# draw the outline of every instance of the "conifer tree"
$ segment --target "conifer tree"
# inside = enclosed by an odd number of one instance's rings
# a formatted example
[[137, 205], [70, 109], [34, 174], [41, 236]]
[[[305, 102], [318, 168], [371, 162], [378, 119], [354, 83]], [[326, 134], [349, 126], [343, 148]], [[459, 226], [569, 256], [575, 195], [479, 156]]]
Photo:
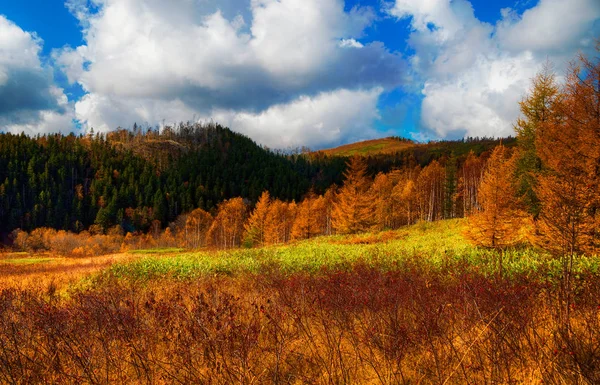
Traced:
[[333, 228], [339, 233], [345, 234], [350, 233], [355, 233], [369, 229], [373, 223], [373, 200], [369, 191], [370, 181], [367, 175], [367, 167], [363, 157], [355, 156], [348, 160], [347, 169], [344, 173], [344, 183], [339, 192], [333, 208], [332, 218]]
[[516, 171], [519, 184], [518, 192], [530, 213], [537, 217], [540, 211], [539, 200], [535, 192], [535, 179], [542, 169], [542, 164], [536, 149], [536, 139], [544, 123], [551, 119], [554, 114], [553, 107], [559, 91], [551, 65], [547, 63], [542, 70], [532, 80], [531, 92], [519, 103], [522, 116], [514, 126], [517, 136], [517, 142], [521, 151], [518, 158]]
[[266, 228], [268, 211], [271, 203], [270, 199], [270, 195], [268, 191], [264, 191], [261, 195], [253, 211], [250, 215], [247, 222], [244, 227], [246, 232], [245, 239], [253, 246], [263, 246], [265, 243]]
[[536, 147], [545, 170], [536, 179], [538, 185], [535, 191], [541, 202], [540, 225], [542, 244], [556, 253], [571, 256], [580, 253], [594, 253], [600, 250], [598, 214], [600, 210], [600, 61], [593, 62], [581, 55], [578, 62], [571, 65], [563, 92], [554, 103], [554, 114], [541, 125], [540, 133], [536, 138]]
[[494, 149], [487, 163], [478, 192], [478, 198], [481, 210], [476, 214], [470, 217], [470, 226], [467, 234], [476, 244], [486, 247], [500, 249], [513, 245], [522, 240], [522, 229], [525, 224], [526, 216], [522, 210], [517, 195], [517, 186], [515, 178], [516, 157], [510, 155], [505, 146], [501, 145]]

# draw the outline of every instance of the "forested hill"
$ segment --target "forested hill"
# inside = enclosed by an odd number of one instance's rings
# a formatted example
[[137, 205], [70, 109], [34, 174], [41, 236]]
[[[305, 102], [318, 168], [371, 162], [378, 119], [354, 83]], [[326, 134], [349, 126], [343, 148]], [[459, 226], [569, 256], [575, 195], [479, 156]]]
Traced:
[[[263, 190], [268, 190], [272, 196], [284, 200], [298, 200], [312, 187], [319, 194], [333, 183], [341, 184], [346, 159], [318, 153], [292, 155], [265, 149], [247, 137], [215, 124], [181, 124], [174, 128], [167, 128], [160, 132], [153, 130], [118, 130], [105, 135], [67, 136], [56, 134], [32, 138], [25, 135], [0, 134], [0, 233], [4, 240], [13, 229], [31, 230], [40, 226], [78, 231], [97, 225], [104, 230], [119, 223], [126, 231], [146, 231], [156, 218], [164, 225], [196, 207], [211, 211], [224, 199], [240, 196], [254, 203]], [[477, 155], [495, 146], [497, 141], [460, 141], [439, 143], [392, 154], [382, 154], [369, 157], [367, 161], [372, 174], [404, 165], [425, 165], [434, 159], [449, 159], [460, 162], [461, 156], [473, 148]]]

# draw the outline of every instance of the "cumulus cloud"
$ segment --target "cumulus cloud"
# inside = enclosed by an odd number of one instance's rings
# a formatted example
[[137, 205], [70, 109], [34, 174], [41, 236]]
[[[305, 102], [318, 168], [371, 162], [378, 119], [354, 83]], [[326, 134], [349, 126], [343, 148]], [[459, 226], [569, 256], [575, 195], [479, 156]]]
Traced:
[[541, 0], [538, 4], [521, 15], [510, 9], [503, 9], [500, 21], [495, 25], [482, 22], [475, 17], [471, 4], [466, 0], [396, 0], [387, 12], [398, 18], [410, 18], [412, 31], [408, 42], [416, 52], [410, 59], [415, 76], [422, 82], [422, 100], [421, 123], [423, 128], [430, 131], [430, 137], [437, 138], [472, 136], [503, 136], [513, 134], [512, 125], [519, 113], [518, 102], [528, 89], [531, 79], [548, 58], [555, 63], [557, 71], [563, 71], [567, 60], [573, 57], [579, 49], [585, 50], [593, 46], [593, 37], [599, 33], [600, 5], [596, 0], [574, 0], [567, 2], [559, 0]]
[[[406, 66], [399, 55], [388, 51], [383, 44], [376, 42], [363, 45], [358, 42], [364, 29], [374, 21], [374, 11], [369, 8], [355, 8], [345, 12], [343, 0], [274, 0], [184, 1], [98, 0], [93, 2], [96, 9], [86, 8], [87, 1], [71, 0], [68, 5], [83, 27], [85, 45], [76, 48], [68, 47], [54, 53], [55, 60], [71, 82], [78, 82], [87, 93], [76, 105], [77, 116], [84, 126], [103, 130], [142, 121], [154, 124], [161, 121], [186, 120], [196, 116], [209, 117], [218, 112], [231, 111], [227, 116], [264, 116], [279, 110], [292, 111], [281, 106], [297, 106], [302, 99], [325, 103], [324, 94], [345, 97], [380, 87], [393, 88], [402, 83]], [[280, 113], [280, 125], [268, 125], [273, 137], [284, 137], [280, 133], [289, 124]], [[230, 119], [232, 129], [244, 130], [240, 119]], [[310, 127], [306, 127], [305, 141], [309, 142]], [[341, 127], [340, 137], [344, 137], [345, 128]]]
[[259, 113], [254, 113], [230, 111], [216, 111], [212, 116], [218, 121], [236, 128], [240, 131], [262, 143], [272, 147], [287, 147], [306, 146], [317, 148], [339, 144], [343, 141], [353, 141], [370, 139], [378, 135], [373, 128], [374, 121], [378, 119], [377, 102], [382, 92], [382, 87], [369, 90], [342, 90], [321, 93], [313, 97], [303, 96], [289, 103], [271, 106], [266, 110]]
[[36, 35], [26, 32], [5, 17], [0, 14], [0, 130], [14, 132], [25, 132], [31, 134], [42, 133], [52, 131], [70, 131], [73, 126], [69, 117], [67, 100], [62, 90], [54, 85], [51, 70], [41, 63], [39, 56], [41, 50], [42, 42]]

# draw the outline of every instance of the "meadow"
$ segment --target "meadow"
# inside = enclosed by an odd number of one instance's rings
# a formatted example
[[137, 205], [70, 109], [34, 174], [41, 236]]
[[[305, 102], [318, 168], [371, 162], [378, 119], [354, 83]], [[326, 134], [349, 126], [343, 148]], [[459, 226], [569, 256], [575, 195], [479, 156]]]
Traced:
[[430, 223], [425, 222], [398, 230], [356, 235], [320, 237], [281, 246], [225, 251], [209, 250], [151, 249], [91, 258], [57, 258], [50, 255], [4, 254], [0, 261], [0, 383], [21, 384], [51, 383], [240, 384], [593, 384], [600, 383], [600, 256], [577, 257], [574, 266], [573, 298], [568, 329], [560, 321], [560, 263], [549, 255], [528, 245], [498, 252], [472, 246], [462, 235], [469, 223], [465, 220], [449, 220]]

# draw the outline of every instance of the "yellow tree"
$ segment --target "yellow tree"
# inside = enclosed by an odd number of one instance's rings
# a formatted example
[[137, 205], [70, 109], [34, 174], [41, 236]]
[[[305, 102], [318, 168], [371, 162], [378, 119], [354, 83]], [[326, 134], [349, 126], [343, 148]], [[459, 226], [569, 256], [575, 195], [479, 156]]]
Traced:
[[416, 182], [416, 192], [417, 204], [419, 212], [419, 216], [421, 220], [432, 221], [442, 218], [444, 192], [445, 170], [435, 159], [421, 171]]
[[291, 229], [295, 219], [295, 203], [286, 203], [277, 199], [272, 201], [266, 216], [265, 235], [265, 244], [275, 244], [288, 242], [290, 239]]
[[517, 142], [520, 149], [516, 170], [519, 183], [519, 195], [523, 198], [523, 202], [531, 213], [537, 216], [540, 210], [539, 200], [535, 192], [535, 179], [542, 169], [542, 165], [536, 149], [536, 139], [543, 125], [555, 116], [554, 106], [559, 93], [559, 88], [555, 80], [555, 75], [550, 64], [546, 64], [542, 70], [532, 80], [531, 92], [519, 103], [522, 117], [518, 119], [514, 127], [517, 134]]
[[527, 216], [521, 208], [517, 193], [517, 184], [515, 176], [516, 160], [503, 145], [499, 145], [493, 151], [487, 163], [478, 192], [480, 211], [469, 218], [470, 227], [467, 234], [476, 244], [486, 247], [500, 249], [513, 245], [522, 240], [523, 229]]
[[202, 247], [206, 245], [206, 235], [212, 223], [213, 219], [211, 214], [200, 208], [197, 208], [187, 215], [185, 222], [185, 243], [187, 247], [196, 248]]
[[261, 195], [254, 209], [245, 225], [245, 229], [246, 233], [245, 238], [252, 246], [261, 246], [265, 244], [265, 240], [267, 220], [269, 209], [271, 203], [270, 196], [268, 191], [264, 191]]
[[367, 167], [363, 157], [355, 156], [350, 158], [347, 165], [347, 169], [344, 173], [345, 180], [343, 185], [340, 189], [335, 203], [333, 207], [332, 218], [333, 228], [339, 233], [355, 233], [369, 229], [373, 223], [373, 212], [372, 197], [369, 192], [370, 179], [367, 176]]
[[536, 140], [536, 148], [543, 165], [543, 172], [536, 177], [537, 186], [535, 190], [541, 206], [539, 225], [541, 244], [561, 258], [563, 270], [560, 313], [561, 320], [568, 332], [570, 325], [571, 281], [574, 257], [582, 253], [596, 253], [600, 251], [600, 63], [597, 57], [595, 62], [581, 55], [578, 61], [572, 64], [566, 78], [566, 82], [561, 93], [554, 103], [554, 114], [541, 125]]
[[292, 239], [308, 239], [320, 234], [322, 226], [320, 226], [320, 221], [324, 207], [319, 207], [323, 204], [322, 197], [320, 201], [318, 196], [311, 190], [297, 206], [297, 210], [295, 220], [292, 229]]
[[394, 203], [394, 219], [395, 227], [398, 227], [402, 225], [409, 225], [414, 223], [416, 216], [416, 196], [415, 177], [420, 170], [417, 167], [415, 170], [409, 169], [405, 171], [403, 176], [393, 188], [391, 198]]
[[595, 253], [600, 251], [600, 76], [600, 67], [597, 57], [595, 62], [581, 55], [578, 61], [572, 64], [566, 78], [566, 83], [554, 103], [552, 116], [541, 124], [535, 145], [543, 166], [543, 172], [537, 175], [535, 192], [540, 201], [539, 236], [542, 246], [550, 250], [561, 259], [563, 270], [559, 317], [566, 330], [570, 329], [571, 280], [574, 258], [580, 253]]
[[463, 203], [463, 215], [467, 217], [475, 213], [478, 207], [478, 203], [477, 194], [485, 166], [484, 162], [471, 151], [468, 155], [460, 171], [458, 190]]
[[226, 249], [240, 246], [244, 229], [244, 225], [247, 214], [247, 209], [243, 199], [238, 197], [222, 202], [218, 207], [216, 216], [208, 232], [207, 237], [210, 245], [213, 246]]
[[375, 177], [370, 189], [370, 193], [373, 198], [374, 212], [374, 221], [375, 227], [379, 230], [392, 227], [394, 208], [394, 202], [391, 198], [393, 189], [394, 187], [392, 179], [388, 174], [380, 173]]

